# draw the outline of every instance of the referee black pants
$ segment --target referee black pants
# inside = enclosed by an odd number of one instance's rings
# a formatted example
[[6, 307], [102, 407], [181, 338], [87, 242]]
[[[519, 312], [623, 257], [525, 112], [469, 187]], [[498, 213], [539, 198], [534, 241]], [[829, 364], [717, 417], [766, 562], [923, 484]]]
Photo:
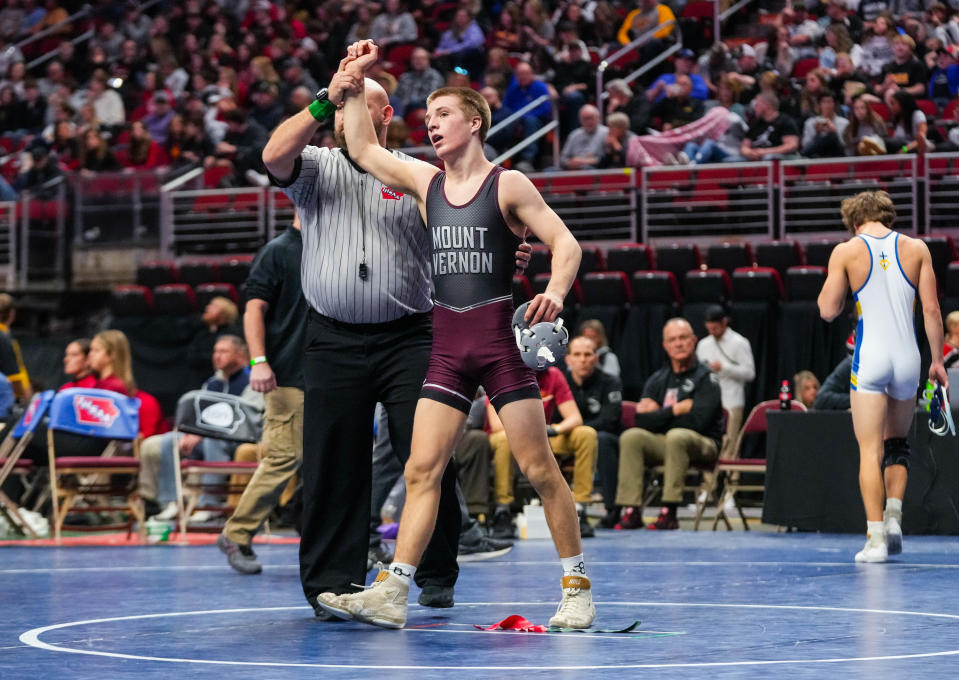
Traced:
[[[404, 464], [409, 457], [414, 414], [430, 355], [432, 336], [429, 315], [414, 315], [392, 322], [377, 324], [344, 324], [310, 311], [304, 363], [305, 377], [302, 534], [300, 548], [300, 572], [304, 593], [312, 606], [319, 592], [353, 592], [353, 584], [365, 584], [371, 497], [373, 423], [375, 403], [380, 400], [387, 410], [390, 436], [395, 452]], [[416, 585], [453, 586], [458, 576], [457, 555], [461, 515], [455, 492], [456, 470], [452, 462], [444, 473], [437, 526], [415, 575]]]

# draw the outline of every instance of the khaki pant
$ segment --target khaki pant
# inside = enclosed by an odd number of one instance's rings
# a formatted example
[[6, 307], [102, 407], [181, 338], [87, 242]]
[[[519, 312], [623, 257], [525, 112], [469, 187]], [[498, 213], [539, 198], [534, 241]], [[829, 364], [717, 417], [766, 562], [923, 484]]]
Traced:
[[[557, 456], [574, 456], [573, 493], [575, 501], [581, 503], [589, 503], [591, 498], [598, 443], [596, 430], [588, 426], [578, 426], [569, 433], [549, 438], [550, 447]], [[495, 489], [497, 504], [506, 505], [513, 501], [513, 459], [505, 431], [500, 431], [489, 435], [490, 445], [493, 450]]]
[[490, 488], [489, 477], [491, 457], [491, 450], [489, 438], [482, 430], [467, 430], [454, 451], [453, 455], [455, 459], [460, 483], [467, 506], [469, 515], [485, 514], [490, 512]]
[[670, 430], [665, 434], [655, 434], [640, 428], [630, 428], [620, 436], [620, 446], [619, 473], [616, 500], [616, 505], [638, 507], [643, 505], [645, 486], [644, 476], [645, 468], [660, 465], [664, 465], [664, 479], [662, 497], [664, 503], [681, 503], [685, 477], [691, 461], [704, 462], [717, 459], [718, 451], [715, 441], [689, 429], [677, 428]]
[[743, 425], [744, 411], [743, 406], [727, 409], [728, 418], [726, 432], [723, 439], [720, 458], [726, 459], [734, 457], [734, 449], [739, 432]]
[[224, 527], [224, 533], [230, 540], [244, 545], [249, 544], [295, 475], [302, 461], [303, 439], [304, 396], [302, 389], [281, 387], [265, 395], [265, 412], [263, 436], [260, 444], [263, 454], [260, 464], [236, 505], [236, 509]]

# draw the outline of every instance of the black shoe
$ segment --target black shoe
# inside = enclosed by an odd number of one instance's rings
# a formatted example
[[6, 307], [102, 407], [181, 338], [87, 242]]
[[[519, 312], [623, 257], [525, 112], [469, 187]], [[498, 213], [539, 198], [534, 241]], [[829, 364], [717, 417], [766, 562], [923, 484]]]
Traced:
[[651, 530], [679, 530], [679, 525], [675, 511], [670, 512], [667, 508], [663, 507], [657, 520], [653, 523], [649, 524], [647, 528]]
[[460, 542], [458, 550], [458, 562], [468, 562], [485, 560], [504, 555], [512, 549], [514, 543], [510, 540], [501, 540], [484, 536], [478, 542], [467, 544]]
[[493, 518], [492, 528], [490, 534], [492, 538], [499, 539], [511, 539], [515, 538], [513, 523], [509, 511], [505, 510], [497, 510]]
[[228, 557], [228, 562], [233, 569], [241, 573], [249, 575], [257, 574], [262, 571], [262, 566], [258, 561], [255, 553], [249, 545], [242, 545], [227, 538], [224, 534], [220, 534], [216, 541], [216, 546]]
[[454, 588], [451, 586], [439, 586], [425, 585], [422, 590], [418, 599], [418, 603], [422, 606], [434, 608], [449, 608], [454, 606]]
[[620, 510], [617, 506], [613, 508], [608, 508], [605, 516], [600, 521], [600, 526], [605, 529], [614, 529], [620, 518]]
[[384, 567], [389, 565], [393, 561], [394, 555], [386, 546], [382, 541], [381, 541], [369, 547], [368, 554], [367, 571], [372, 570], [380, 562]]
[[164, 509], [155, 499], [142, 498], [144, 509], [144, 514], [147, 519], [160, 513]]
[[595, 529], [589, 524], [585, 510], [578, 512], [579, 518], [580, 538], [590, 538], [595, 536]]

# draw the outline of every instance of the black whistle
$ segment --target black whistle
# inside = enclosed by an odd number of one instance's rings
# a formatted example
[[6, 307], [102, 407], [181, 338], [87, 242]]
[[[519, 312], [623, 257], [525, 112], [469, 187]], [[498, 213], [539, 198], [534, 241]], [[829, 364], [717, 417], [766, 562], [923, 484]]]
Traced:
[[359, 264], [358, 270], [358, 274], [360, 279], [365, 281], [368, 277], [368, 267], [365, 262]]

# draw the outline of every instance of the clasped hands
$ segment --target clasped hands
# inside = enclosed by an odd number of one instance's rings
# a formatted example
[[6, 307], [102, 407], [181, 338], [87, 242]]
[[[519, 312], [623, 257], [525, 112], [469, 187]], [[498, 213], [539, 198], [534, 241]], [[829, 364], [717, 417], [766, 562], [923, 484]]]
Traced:
[[328, 95], [331, 102], [338, 106], [342, 104], [347, 96], [363, 92], [365, 74], [378, 59], [378, 47], [372, 40], [366, 39], [355, 42], [348, 47], [346, 56], [341, 60], [338, 70], [332, 77], [328, 90]]

